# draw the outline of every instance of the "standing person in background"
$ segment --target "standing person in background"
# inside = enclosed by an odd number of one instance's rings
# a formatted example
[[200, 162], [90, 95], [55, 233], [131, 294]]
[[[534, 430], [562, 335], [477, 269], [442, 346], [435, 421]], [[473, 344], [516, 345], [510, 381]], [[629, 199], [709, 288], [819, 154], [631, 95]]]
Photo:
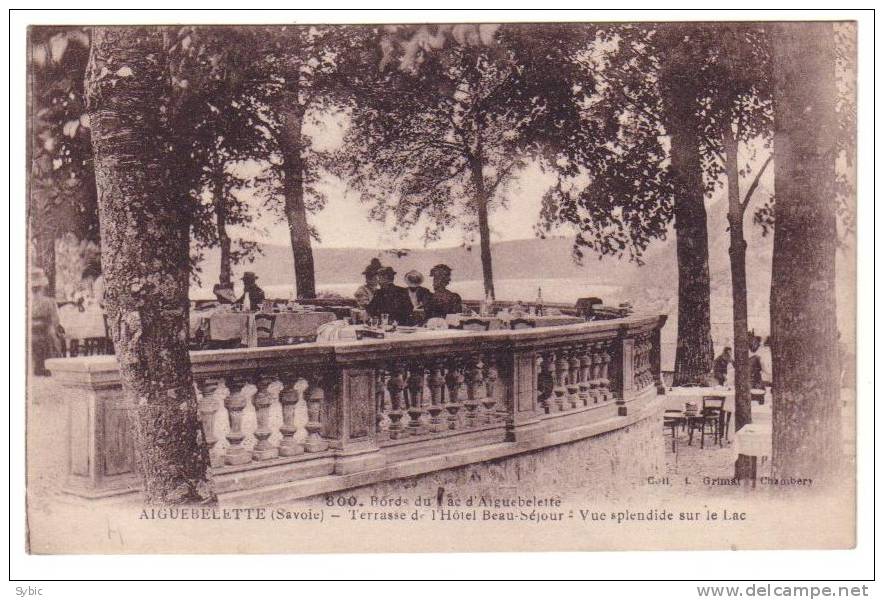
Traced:
[[244, 293], [236, 302], [236, 304], [244, 305], [247, 296], [249, 300], [249, 309], [252, 311], [259, 310], [265, 299], [265, 293], [256, 283], [257, 277], [254, 272], [247, 271], [243, 275], [242, 279], [244, 287]]
[[30, 326], [31, 336], [30, 340], [32, 363], [31, 367], [35, 375], [50, 375], [45, 368], [45, 360], [60, 355], [60, 338], [63, 333], [60, 326], [57, 306], [54, 298], [46, 295], [45, 291], [49, 281], [42, 269], [36, 268], [31, 270], [29, 279], [31, 291], [31, 322]]
[[365, 279], [365, 283], [358, 288], [354, 295], [358, 307], [362, 309], [367, 309], [374, 295], [378, 288], [378, 272], [382, 267], [380, 260], [374, 257], [362, 273]]
[[723, 386], [727, 380], [728, 374], [728, 367], [733, 363], [732, 350], [730, 347], [725, 347], [720, 355], [715, 358], [713, 364], [713, 374], [718, 384]]
[[426, 310], [426, 318], [433, 318], [435, 317], [444, 318], [449, 314], [458, 314], [462, 312], [463, 306], [461, 296], [448, 290], [447, 287], [451, 281], [452, 268], [444, 264], [438, 264], [431, 269], [430, 275], [433, 279], [433, 293], [427, 303]]
[[761, 380], [765, 387], [772, 387], [772, 353], [770, 343], [770, 337], [768, 336], [764, 338], [764, 342], [757, 352], [759, 359], [761, 371]]
[[762, 362], [761, 357], [759, 352], [761, 347], [761, 338], [755, 335], [753, 330], [750, 334], [750, 354], [749, 358], [750, 380], [750, 385], [752, 389], [764, 389], [765, 385], [764, 383]]
[[415, 323], [420, 323], [426, 320], [426, 306], [431, 297], [431, 292], [426, 288], [422, 286], [424, 279], [423, 275], [417, 270], [411, 270], [405, 275], [405, 279], [410, 300], [413, 308], [412, 319]]

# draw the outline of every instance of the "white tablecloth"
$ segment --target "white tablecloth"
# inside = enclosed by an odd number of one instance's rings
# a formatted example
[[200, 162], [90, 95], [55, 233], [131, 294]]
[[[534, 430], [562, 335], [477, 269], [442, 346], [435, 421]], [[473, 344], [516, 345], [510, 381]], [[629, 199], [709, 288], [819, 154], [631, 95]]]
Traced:
[[106, 334], [102, 309], [96, 304], [88, 305], [83, 313], [77, 306], [69, 304], [59, 309], [59, 322], [65, 330], [65, 337], [69, 340], [84, 340], [88, 338], [105, 338]]
[[737, 455], [741, 454], [758, 457], [770, 457], [772, 452], [772, 423], [754, 423], [745, 426], [738, 431], [734, 436], [734, 451]]

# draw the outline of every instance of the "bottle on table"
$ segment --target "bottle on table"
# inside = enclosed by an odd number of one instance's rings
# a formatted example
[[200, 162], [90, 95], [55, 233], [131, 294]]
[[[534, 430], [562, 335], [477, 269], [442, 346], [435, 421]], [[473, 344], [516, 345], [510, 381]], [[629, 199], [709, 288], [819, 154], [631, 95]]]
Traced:
[[536, 316], [543, 316], [543, 312], [544, 310], [543, 306], [542, 289], [538, 286], [538, 292], [536, 302], [535, 301], [536, 307]]

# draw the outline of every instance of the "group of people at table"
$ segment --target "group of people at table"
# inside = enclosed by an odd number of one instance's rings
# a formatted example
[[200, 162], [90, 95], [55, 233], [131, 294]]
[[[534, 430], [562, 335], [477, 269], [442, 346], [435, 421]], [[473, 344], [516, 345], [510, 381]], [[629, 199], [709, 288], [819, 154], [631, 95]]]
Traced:
[[366, 312], [369, 317], [380, 318], [387, 314], [390, 323], [407, 326], [420, 325], [433, 318], [444, 318], [450, 314], [462, 313], [463, 305], [461, 297], [448, 289], [451, 279], [452, 269], [444, 264], [438, 264], [431, 269], [430, 276], [433, 280], [432, 291], [423, 286], [424, 276], [418, 271], [412, 270], [405, 274], [406, 288], [395, 284], [396, 272], [392, 267], [384, 265], [375, 257], [363, 272], [366, 282], [355, 291], [355, 296], [358, 307]]

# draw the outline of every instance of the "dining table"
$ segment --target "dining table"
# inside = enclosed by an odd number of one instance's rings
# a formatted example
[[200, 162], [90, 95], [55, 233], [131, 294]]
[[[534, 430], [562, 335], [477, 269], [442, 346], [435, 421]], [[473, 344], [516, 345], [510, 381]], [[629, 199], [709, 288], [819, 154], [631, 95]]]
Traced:
[[322, 311], [239, 312], [215, 309], [201, 311], [192, 311], [189, 320], [191, 339], [201, 339], [204, 343], [215, 342], [239, 342], [239, 346], [254, 347], [259, 345], [260, 334], [257, 328], [262, 317], [273, 317], [272, 331], [267, 337], [278, 343], [293, 343], [311, 338], [316, 335], [319, 328], [324, 324], [336, 320], [334, 312]]

